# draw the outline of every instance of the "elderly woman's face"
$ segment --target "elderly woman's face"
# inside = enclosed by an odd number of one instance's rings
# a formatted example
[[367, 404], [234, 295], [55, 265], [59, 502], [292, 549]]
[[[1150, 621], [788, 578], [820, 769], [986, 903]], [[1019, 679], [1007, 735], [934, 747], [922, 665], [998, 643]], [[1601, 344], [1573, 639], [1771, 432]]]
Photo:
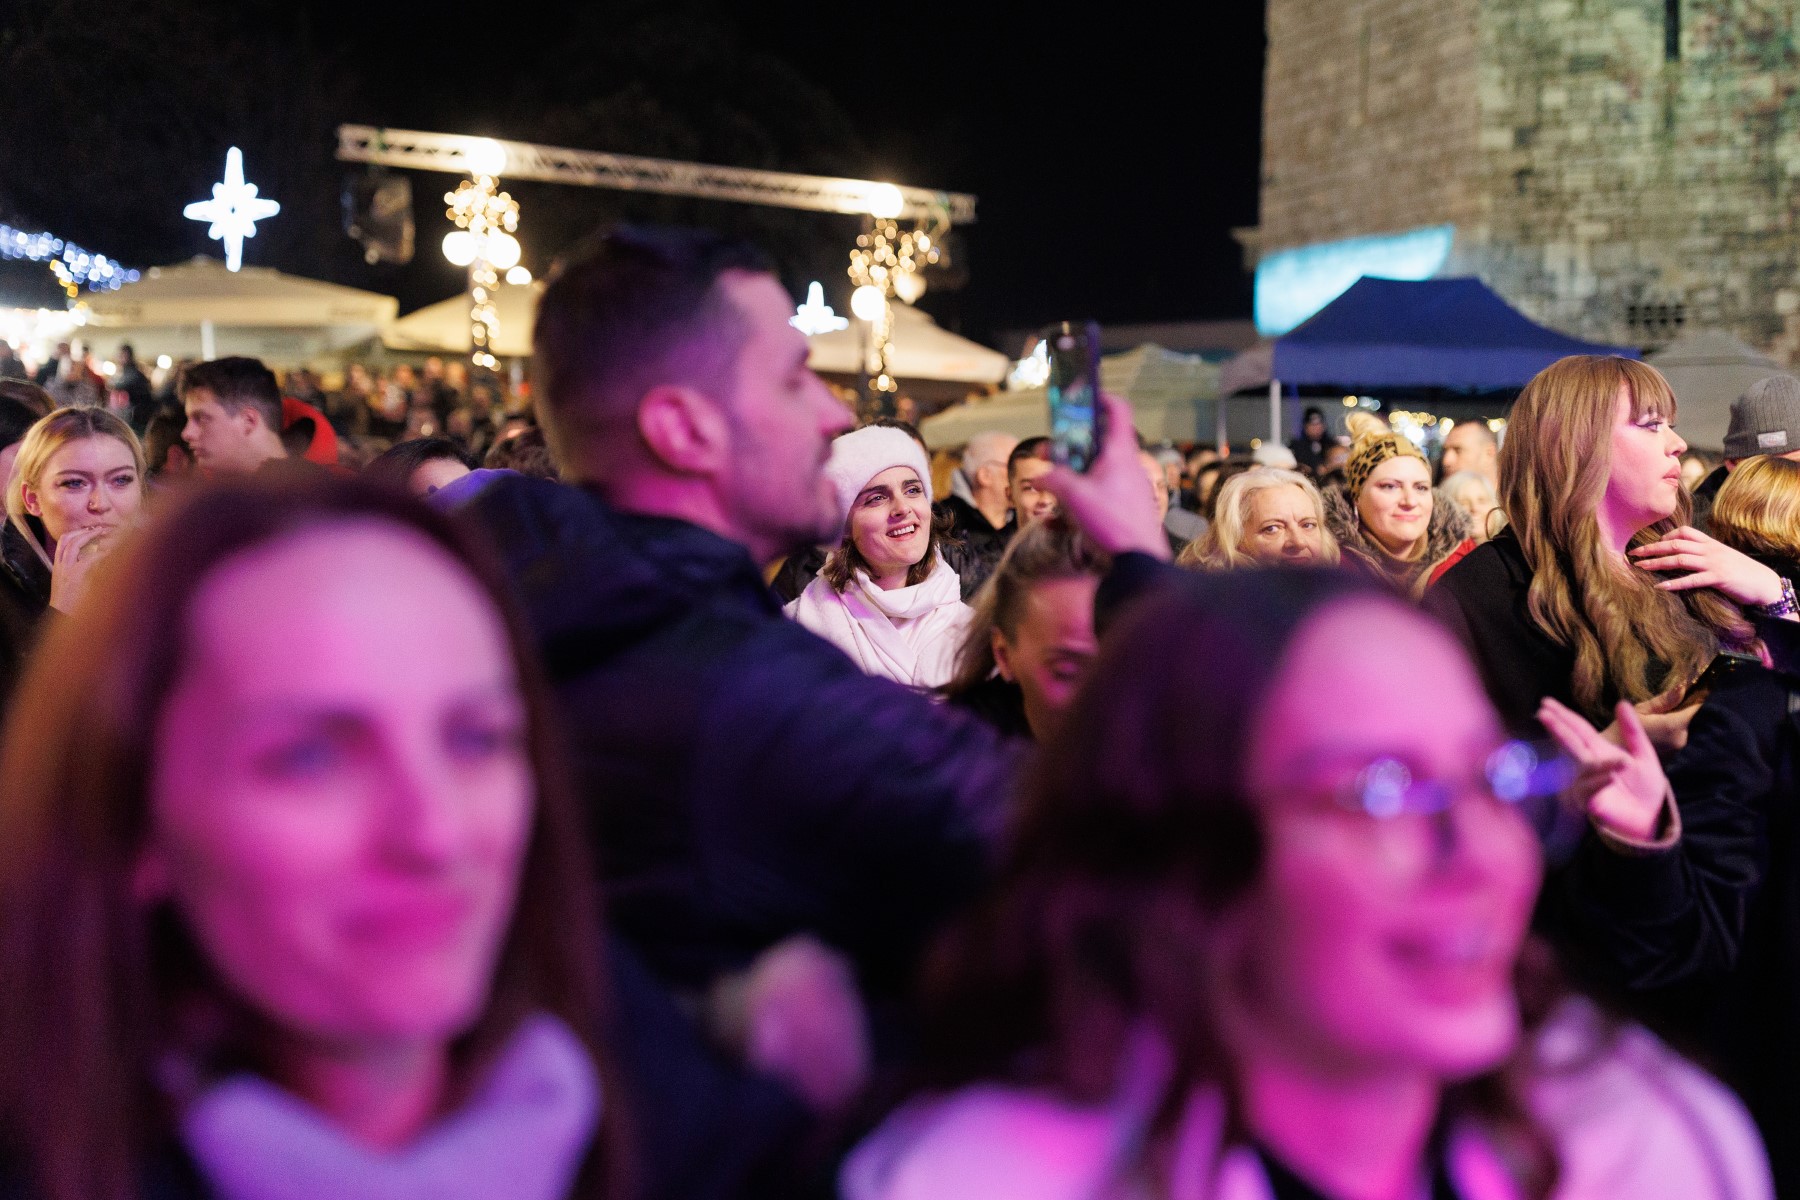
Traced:
[[890, 467], [874, 476], [854, 500], [849, 520], [849, 536], [871, 570], [872, 578], [878, 581], [901, 575], [924, 558], [930, 542], [931, 511], [924, 484], [912, 467]]
[[295, 534], [227, 560], [200, 586], [187, 619], [189, 653], [157, 725], [151, 776], [151, 832], [136, 877], [142, 898], [171, 901], [224, 985], [301, 1043], [358, 1046], [442, 1042], [466, 1030], [480, 1015], [514, 900], [536, 794], [520, 686], [499, 616], [463, 570], [420, 534], [366, 520]]
[[[1313, 617], [1297, 635], [1254, 728], [1247, 775], [1266, 817], [1267, 855], [1262, 877], [1238, 911], [1246, 991], [1234, 999], [1244, 1036], [1325, 1071], [1415, 1069], [1448, 1079], [1478, 1073], [1506, 1058], [1519, 1034], [1519, 1017], [1511, 979], [1539, 881], [1538, 844], [1523, 814], [1495, 799], [1479, 769], [1503, 740], [1500, 724], [1465, 656], [1441, 630], [1390, 601], [1361, 599], [1341, 602]], [[1442, 812], [1376, 816], [1350, 802], [1376, 765], [1444, 788], [1449, 802]]]
[[1323, 556], [1323, 527], [1312, 500], [1303, 489], [1295, 485], [1258, 488], [1248, 495], [1245, 506], [1244, 533], [1240, 549], [1263, 565], [1298, 565], [1319, 561]]

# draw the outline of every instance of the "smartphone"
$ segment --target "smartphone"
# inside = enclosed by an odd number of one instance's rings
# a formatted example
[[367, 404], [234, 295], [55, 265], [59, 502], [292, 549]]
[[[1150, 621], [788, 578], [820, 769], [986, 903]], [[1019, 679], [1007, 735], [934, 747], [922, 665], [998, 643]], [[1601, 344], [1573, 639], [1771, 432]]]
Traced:
[[1048, 348], [1049, 375], [1046, 381], [1053, 460], [1083, 473], [1090, 468], [1105, 436], [1104, 413], [1099, 403], [1099, 361], [1100, 337], [1098, 325], [1092, 322], [1061, 322], [1046, 329], [1042, 336]]
[[1738, 669], [1748, 664], [1762, 665], [1756, 656], [1730, 652], [1721, 652], [1716, 656], [1686, 693], [1682, 702], [1683, 706], [1689, 703], [1704, 700], [1711, 690]]

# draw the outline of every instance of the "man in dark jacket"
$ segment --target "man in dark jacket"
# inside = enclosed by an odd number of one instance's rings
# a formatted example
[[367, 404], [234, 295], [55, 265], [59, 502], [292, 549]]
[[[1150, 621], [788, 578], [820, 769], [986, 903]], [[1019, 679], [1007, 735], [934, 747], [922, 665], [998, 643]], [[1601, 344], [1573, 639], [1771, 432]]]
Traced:
[[518, 477], [489, 486], [471, 506], [503, 552], [564, 709], [567, 739], [587, 805], [612, 928], [627, 938], [657, 981], [703, 1008], [710, 993], [778, 941], [806, 932], [850, 955], [873, 995], [896, 993], [924, 939], [983, 879], [1020, 752], [977, 720], [859, 671], [843, 653], [783, 617], [759, 569], [784, 554], [838, 538], [845, 518], [823, 473], [832, 437], [850, 427], [850, 415], [808, 367], [806, 338], [787, 324], [793, 303], [756, 251], [698, 232], [617, 230], [556, 275], [541, 300], [535, 342], [539, 415], [568, 485]]

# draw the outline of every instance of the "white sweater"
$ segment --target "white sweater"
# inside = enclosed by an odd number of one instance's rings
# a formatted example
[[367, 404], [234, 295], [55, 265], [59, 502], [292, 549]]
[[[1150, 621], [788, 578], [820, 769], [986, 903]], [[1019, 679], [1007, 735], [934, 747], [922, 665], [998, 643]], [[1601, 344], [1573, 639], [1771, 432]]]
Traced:
[[[1639, 1027], [1627, 1026], [1608, 1042], [1593, 1008], [1584, 1001], [1571, 1001], [1539, 1036], [1536, 1055], [1542, 1067], [1528, 1095], [1533, 1113], [1555, 1143], [1562, 1168], [1555, 1200], [1766, 1200], [1773, 1195], [1766, 1158], [1753, 1124], [1733, 1095]], [[1127, 1069], [1118, 1100], [1106, 1105], [1079, 1107], [1045, 1092], [981, 1084], [901, 1109], [852, 1152], [839, 1179], [844, 1200], [1121, 1200], [1138, 1195], [1116, 1179], [1142, 1128], [1147, 1066]], [[1169, 1200], [1273, 1200], [1270, 1185], [1253, 1150], [1220, 1146], [1224, 1112], [1218, 1090], [1203, 1087], [1190, 1100], [1177, 1132]], [[1521, 1200], [1499, 1154], [1475, 1128], [1452, 1131], [1447, 1166], [1462, 1200]]]

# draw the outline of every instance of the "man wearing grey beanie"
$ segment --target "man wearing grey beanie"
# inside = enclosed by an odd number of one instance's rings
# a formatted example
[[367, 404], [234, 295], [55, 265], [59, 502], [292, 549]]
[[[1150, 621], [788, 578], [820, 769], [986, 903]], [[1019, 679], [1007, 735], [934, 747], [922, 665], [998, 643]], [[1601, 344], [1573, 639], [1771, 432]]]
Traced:
[[1724, 442], [1724, 465], [1711, 473], [1696, 488], [1693, 495], [1694, 509], [1692, 523], [1699, 529], [1706, 530], [1714, 499], [1729, 473], [1743, 459], [1760, 455], [1772, 455], [1800, 461], [1800, 378], [1786, 374], [1775, 374], [1754, 384], [1731, 406], [1728, 429]]

